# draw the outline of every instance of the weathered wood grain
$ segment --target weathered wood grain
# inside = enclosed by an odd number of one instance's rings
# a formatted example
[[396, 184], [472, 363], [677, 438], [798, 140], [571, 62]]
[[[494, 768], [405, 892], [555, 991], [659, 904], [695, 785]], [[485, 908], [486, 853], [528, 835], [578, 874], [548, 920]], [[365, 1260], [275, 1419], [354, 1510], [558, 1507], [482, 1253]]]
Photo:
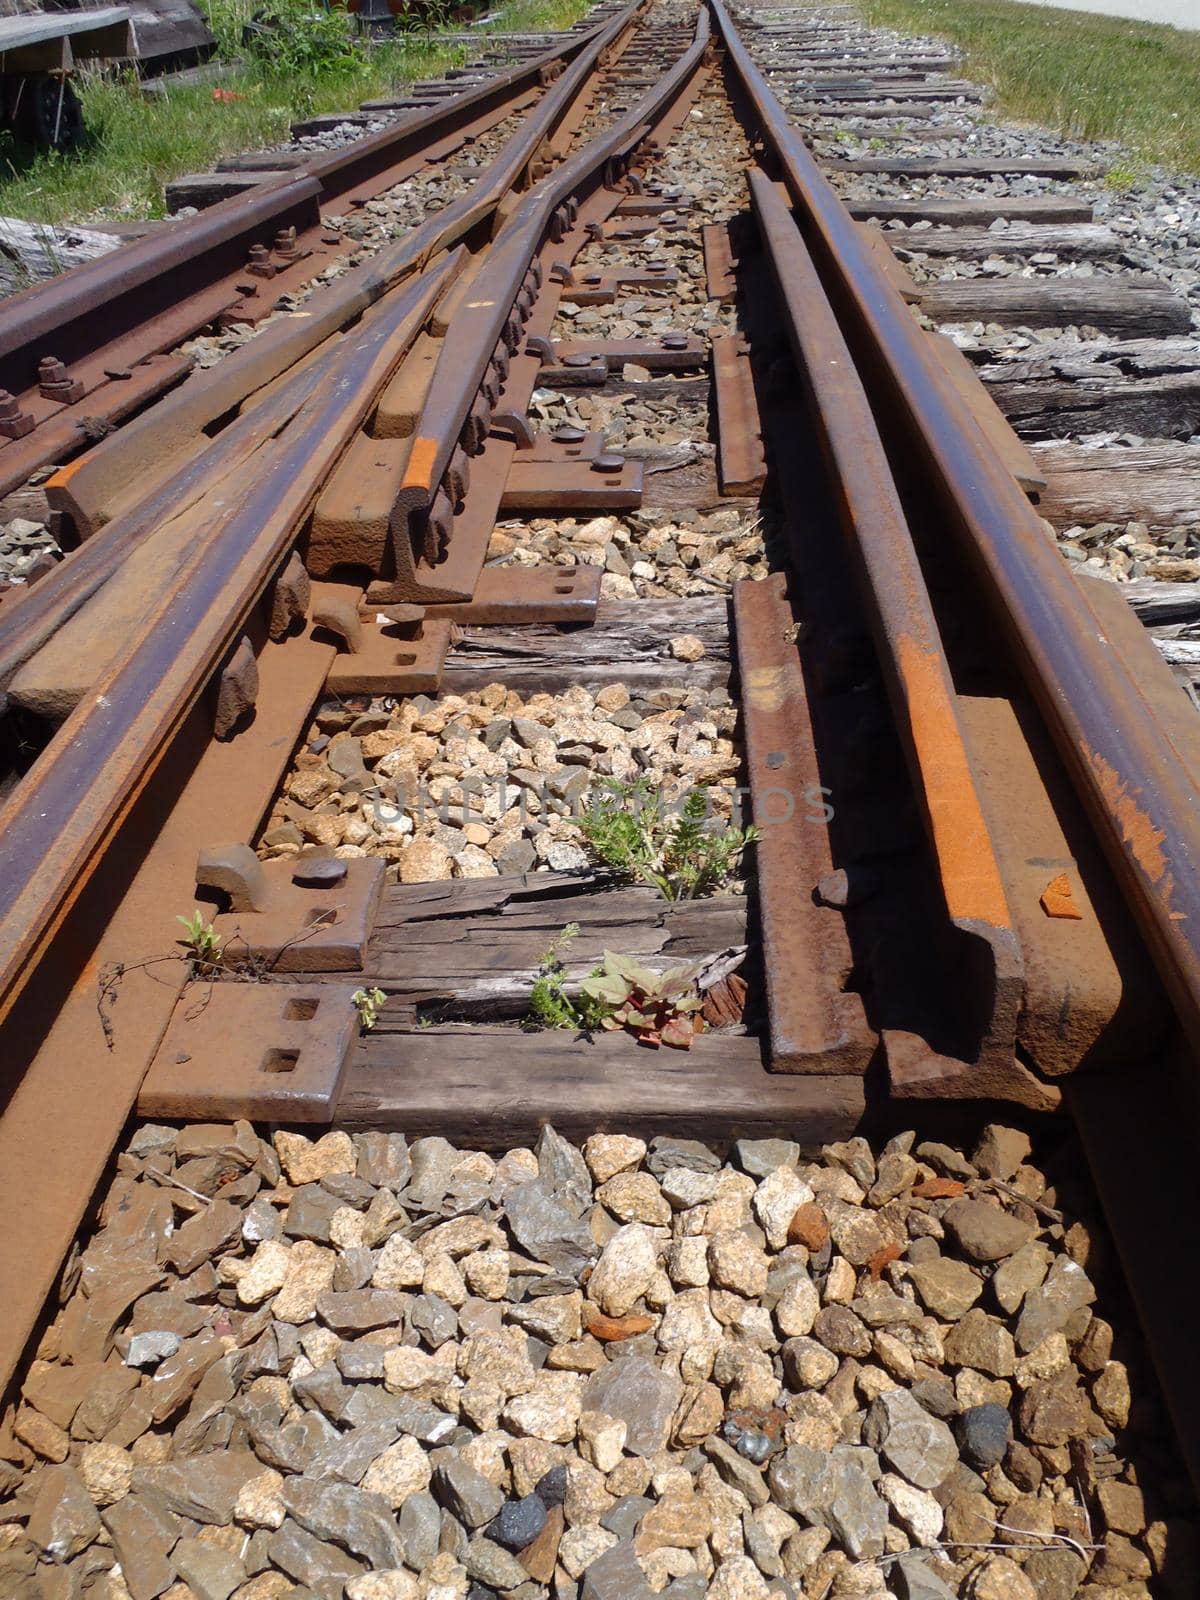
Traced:
[[1076, 445], [1036, 444], [1030, 446], [1047, 479], [1047, 489], [1040, 498], [1040, 514], [1057, 523], [1085, 523], [1134, 520], [1162, 526], [1200, 524], [1200, 446], [1177, 442], [1136, 447], [1113, 446], [1090, 449]]
[[[445, 688], [459, 692], [499, 680], [525, 693], [537, 690], [560, 692], [575, 682], [589, 687], [622, 681], [632, 690], [678, 683], [709, 688], [727, 684], [730, 671], [728, 600], [722, 596], [674, 600], [600, 601], [595, 626], [584, 629], [561, 629], [550, 625], [505, 629], [461, 628], [448, 656], [443, 681]], [[707, 654], [698, 662], [685, 665], [670, 657], [670, 638], [691, 633], [703, 639]]]
[[764, 1070], [759, 1040], [746, 1035], [709, 1034], [698, 1037], [689, 1052], [644, 1049], [624, 1034], [599, 1035], [590, 1043], [562, 1030], [525, 1033], [515, 1027], [460, 1024], [365, 1036], [350, 1064], [338, 1110], [339, 1126], [402, 1130], [413, 1135], [430, 1133], [496, 1149], [532, 1139], [547, 1121], [575, 1140], [600, 1130], [699, 1137], [723, 1145], [742, 1136], [785, 1134], [810, 1149], [853, 1132], [863, 1115], [865, 1099], [862, 1078], [773, 1075]]
[[974, 278], [942, 281], [923, 289], [923, 309], [942, 323], [996, 322], [1006, 326], [1051, 327], [1087, 326], [1118, 337], [1147, 337], [1186, 334], [1192, 325], [1189, 305], [1166, 284], [1151, 275], [1130, 273], [1119, 277], [1036, 279], [1011, 278], [1003, 279]]

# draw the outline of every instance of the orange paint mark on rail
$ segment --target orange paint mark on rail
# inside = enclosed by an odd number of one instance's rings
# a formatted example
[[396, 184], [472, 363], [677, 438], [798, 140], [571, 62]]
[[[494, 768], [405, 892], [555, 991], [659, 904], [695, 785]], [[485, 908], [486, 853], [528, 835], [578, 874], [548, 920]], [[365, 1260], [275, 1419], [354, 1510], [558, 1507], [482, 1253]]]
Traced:
[[[1167, 835], [1152, 822], [1127, 783], [1100, 754], [1081, 744], [1083, 755], [1091, 769], [1106, 804], [1118, 822], [1122, 837], [1134, 861], [1156, 888], [1163, 903], [1169, 911], [1176, 884], [1163, 846]], [[1178, 919], [1179, 913], [1170, 913]]]
[[427, 437], [418, 437], [413, 444], [401, 488], [417, 487], [428, 490], [431, 486], [432, 467], [438, 450], [438, 441]]
[[925, 797], [947, 909], [953, 921], [978, 921], [997, 928], [1011, 928], [1011, 918], [1001, 876], [954, 710], [946, 690], [943, 659], [939, 652], [922, 646], [909, 635], [901, 634], [896, 639], [898, 664], [909, 710], [914, 744], [925, 787]]

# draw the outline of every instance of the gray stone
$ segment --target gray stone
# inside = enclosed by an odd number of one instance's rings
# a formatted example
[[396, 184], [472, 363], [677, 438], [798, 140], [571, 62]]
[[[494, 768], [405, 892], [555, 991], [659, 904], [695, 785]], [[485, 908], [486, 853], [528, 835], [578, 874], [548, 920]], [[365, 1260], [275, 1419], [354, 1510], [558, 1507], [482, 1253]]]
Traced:
[[1062, 1331], [1075, 1313], [1095, 1301], [1095, 1290], [1083, 1269], [1066, 1255], [1056, 1257], [1041, 1287], [1030, 1289], [1025, 1296], [1015, 1335], [1018, 1348], [1026, 1354], [1050, 1334]]
[[316, 1182], [302, 1185], [295, 1190], [282, 1221], [283, 1233], [289, 1238], [304, 1239], [323, 1244], [330, 1243], [330, 1223], [335, 1212], [342, 1207], [343, 1202]]
[[978, 1177], [976, 1170], [960, 1153], [949, 1146], [933, 1141], [927, 1141], [916, 1147], [916, 1156], [925, 1161], [943, 1176], [966, 1181]]
[[625, 1495], [600, 1518], [600, 1526], [623, 1540], [631, 1539], [643, 1517], [654, 1507], [655, 1502], [644, 1495]]
[[211, 1452], [180, 1460], [135, 1469], [133, 1483], [134, 1491], [150, 1490], [159, 1495], [168, 1509], [201, 1523], [225, 1525], [232, 1521], [236, 1497], [243, 1484], [263, 1471], [260, 1461], [251, 1451], [241, 1449]]
[[397, 1520], [406, 1565], [418, 1572], [428, 1565], [438, 1552], [442, 1518], [440, 1509], [430, 1493], [426, 1491], [417, 1491], [407, 1497], [400, 1509]]
[[535, 1485], [535, 1493], [545, 1507], [549, 1509], [564, 1504], [568, 1485], [568, 1476], [566, 1464], [561, 1462], [541, 1477]]
[[395, 1441], [400, 1431], [395, 1424], [385, 1423], [355, 1428], [327, 1446], [315, 1455], [308, 1469], [308, 1476], [317, 1481], [334, 1480], [351, 1484], [358, 1484], [371, 1463]]
[[770, 1498], [770, 1492], [761, 1470], [723, 1440], [715, 1435], [711, 1435], [703, 1441], [702, 1449], [712, 1459], [723, 1479], [744, 1494], [753, 1507], [760, 1507], [766, 1504]]
[[943, 1224], [966, 1256], [979, 1263], [988, 1263], [1005, 1259], [1031, 1240], [1037, 1231], [1034, 1225], [985, 1201], [964, 1197], [954, 1201], [943, 1215]]
[[186, 1537], [179, 1540], [171, 1556], [179, 1576], [188, 1586], [197, 1600], [228, 1600], [229, 1595], [247, 1579], [244, 1564], [230, 1552], [196, 1538]]
[[394, 1133], [368, 1132], [355, 1135], [354, 1140], [357, 1150], [357, 1175], [365, 1181], [379, 1187], [385, 1187], [395, 1192], [403, 1188], [411, 1175], [412, 1165], [404, 1135]]
[[62, 1563], [86, 1548], [101, 1533], [101, 1522], [96, 1508], [79, 1474], [73, 1467], [64, 1464], [45, 1467], [38, 1482], [37, 1492], [28, 1518], [27, 1531], [29, 1540], [52, 1561]]
[[376, 1264], [374, 1253], [369, 1247], [359, 1246], [339, 1251], [332, 1284], [332, 1293], [350, 1293], [364, 1289], [369, 1285]]
[[281, 1490], [281, 1497], [288, 1512], [303, 1529], [317, 1538], [338, 1544], [376, 1570], [394, 1568], [403, 1564], [404, 1550], [390, 1506], [386, 1499], [346, 1483], [314, 1482], [304, 1476], [286, 1481]]
[[621, 1541], [591, 1563], [584, 1573], [579, 1600], [652, 1600], [653, 1595], [635, 1555], [632, 1543]]
[[968, 1408], [960, 1414], [956, 1426], [959, 1441], [964, 1453], [972, 1465], [981, 1468], [993, 1466], [1003, 1460], [1012, 1439], [1012, 1423], [1007, 1409], [999, 1404], [986, 1403]]
[[382, 1382], [384, 1371], [384, 1350], [382, 1346], [357, 1341], [344, 1343], [337, 1352], [335, 1358], [339, 1371], [348, 1382]]
[[888, 1506], [875, 1491], [870, 1476], [853, 1460], [835, 1454], [834, 1465], [835, 1481], [833, 1494], [824, 1512], [823, 1522], [854, 1560], [870, 1559], [882, 1553], [888, 1521]]
[[478, 1536], [469, 1541], [462, 1558], [469, 1577], [498, 1590], [510, 1591], [518, 1588], [528, 1580], [528, 1575], [515, 1556], [495, 1542], [485, 1537]]
[[428, 1347], [435, 1350], [458, 1335], [458, 1317], [453, 1308], [437, 1295], [423, 1294], [414, 1298], [409, 1309], [409, 1323]]
[[772, 1495], [783, 1509], [811, 1524], [824, 1524], [826, 1511], [836, 1493], [838, 1477], [832, 1456], [828, 1453], [797, 1442], [772, 1460], [767, 1475]]
[[511, 1551], [522, 1550], [540, 1534], [546, 1522], [547, 1510], [546, 1505], [536, 1492], [519, 1499], [505, 1501], [488, 1532], [491, 1540]]
[[897, 1586], [898, 1600], [956, 1600], [956, 1591], [952, 1589], [932, 1570], [926, 1558], [915, 1552], [910, 1551], [902, 1554], [892, 1568], [892, 1574]]
[[682, 1167], [701, 1172], [718, 1172], [722, 1164], [719, 1156], [707, 1146], [695, 1140], [661, 1136], [652, 1140], [646, 1166], [654, 1175], [659, 1176], [673, 1167]]
[[175, 1569], [169, 1554], [180, 1532], [180, 1523], [153, 1494], [130, 1494], [101, 1511], [101, 1519], [111, 1538], [114, 1553], [121, 1565], [125, 1583], [134, 1600], [153, 1600], [174, 1582]]
[[538, 1181], [546, 1192], [552, 1195], [577, 1219], [592, 1205], [593, 1193], [592, 1179], [580, 1151], [548, 1125], [543, 1128], [536, 1147], [538, 1162]]
[[776, 1138], [772, 1139], [740, 1139], [735, 1144], [736, 1159], [743, 1171], [754, 1177], [764, 1178], [781, 1166], [794, 1166], [799, 1158], [799, 1146], [794, 1141]]
[[401, 1324], [408, 1297], [396, 1290], [362, 1288], [347, 1292], [328, 1291], [317, 1300], [317, 1316], [331, 1329], [341, 1334], [352, 1334]]
[[355, 1388], [344, 1409], [342, 1421], [353, 1426], [394, 1425], [396, 1431], [409, 1433], [425, 1444], [444, 1444], [457, 1428], [456, 1418], [429, 1403], [401, 1395], [393, 1395], [370, 1386], [363, 1385]]
[[589, 1377], [583, 1392], [583, 1409], [602, 1412], [625, 1422], [628, 1429], [625, 1448], [632, 1455], [649, 1456], [666, 1447], [674, 1415], [682, 1395], [682, 1384], [677, 1376], [663, 1370], [645, 1356], [631, 1355], [600, 1368]]
[[597, 1256], [598, 1248], [585, 1222], [568, 1210], [559, 1199], [545, 1188], [540, 1179], [511, 1188], [506, 1197], [507, 1222], [512, 1233], [522, 1247], [537, 1260], [544, 1261], [555, 1270], [569, 1274], [575, 1278]]
[[126, 1365], [132, 1368], [148, 1369], [176, 1354], [181, 1344], [180, 1335], [166, 1330], [152, 1330], [130, 1336], [125, 1357]]
[[[708, 1582], [700, 1573], [694, 1573], [687, 1576], [678, 1578], [669, 1584], [665, 1590], [660, 1591], [659, 1600], [705, 1600], [708, 1593]], [[786, 1594], [782, 1587], [776, 1583], [774, 1590], [782, 1595]], [[791, 1600], [791, 1596], [787, 1596], [787, 1600]]]
[[896, 1472], [918, 1488], [932, 1489], [943, 1483], [958, 1463], [958, 1452], [951, 1431], [942, 1420], [928, 1415], [907, 1390], [898, 1389], [880, 1395], [869, 1409], [863, 1431], [864, 1443], [881, 1452]]
[[478, 1471], [460, 1458], [442, 1462], [435, 1471], [433, 1482], [434, 1491], [441, 1504], [470, 1529], [480, 1528], [497, 1516], [504, 1502], [502, 1492]]
[[1031, 1153], [1033, 1145], [1028, 1135], [1022, 1131], [994, 1124], [985, 1127], [972, 1156], [974, 1167], [986, 1176], [1003, 1181], [1009, 1181]]
[[268, 1550], [270, 1562], [322, 1600], [343, 1600], [345, 1584], [363, 1573], [364, 1567], [337, 1547], [322, 1541], [310, 1534], [291, 1518], [287, 1518], [270, 1539]]
[[349, 1386], [343, 1381], [339, 1370], [335, 1363], [330, 1361], [295, 1381], [292, 1392], [302, 1404], [317, 1407], [334, 1422], [341, 1419], [352, 1392]]

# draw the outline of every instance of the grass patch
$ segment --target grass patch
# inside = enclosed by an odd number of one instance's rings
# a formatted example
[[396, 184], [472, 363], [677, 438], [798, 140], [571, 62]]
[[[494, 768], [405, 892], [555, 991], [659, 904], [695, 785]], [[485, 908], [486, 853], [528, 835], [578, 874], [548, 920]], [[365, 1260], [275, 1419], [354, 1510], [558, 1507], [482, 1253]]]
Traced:
[[966, 48], [965, 74], [992, 87], [1001, 112], [1040, 123], [1074, 138], [1118, 140], [1144, 161], [1161, 163], [1180, 172], [1200, 173], [1200, 34], [1157, 25], [1017, 3], [1013, 0], [861, 0], [868, 22], [907, 31], [944, 35]]
[[[177, 88], [163, 98], [143, 99], [135, 75], [82, 74], [76, 80], [88, 134], [86, 146], [69, 153], [35, 152], [0, 133], [0, 214], [35, 222], [59, 223], [152, 218], [164, 215], [163, 187], [172, 177], [210, 169], [225, 155], [286, 142], [291, 122], [313, 114], [356, 107], [360, 101], [380, 97], [417, 79], [433, 76], [468, 59], [469, 48], [448, 43], [438, 31], [400, 34], [385, 42], [369, 44], [352, 37], [350, 18], [321, 12], [314, 34], [289, 29], [287, 46], [272, 59], [248, 60], [244, 69], [222, 83], [217, 99], [211, 87]], [[513, 0], [492, 25], [496, 30], [547, 31], [568, 26], [589, 10], [586, 0]], [[210, 6], [210, 21], [225, 57], [239, 51], [242, 25], [260, 6], [256, 0], [220, 0]], [[286, 0], [289, 15], [295, 5], [307, 10], [306, 0]]]

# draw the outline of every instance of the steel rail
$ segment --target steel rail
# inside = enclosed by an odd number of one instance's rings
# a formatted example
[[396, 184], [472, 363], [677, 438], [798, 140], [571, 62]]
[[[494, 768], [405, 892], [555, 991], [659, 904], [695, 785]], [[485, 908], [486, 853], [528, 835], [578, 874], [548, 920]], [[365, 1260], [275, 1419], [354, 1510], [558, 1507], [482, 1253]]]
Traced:
[[[227, 411], [316, 346], [322, 338], [351, 322], [407, 275], [429, 265], [489, 217], [518, 184], [548, 134], [565, 118], [599, 62], [634, 20], [645, 0], [634, 0], [593, 36], [588, 47], [553, 84], [537, 111], [508, 142], [476, 186], [421, 225], [310, 298], [304, 318], [274, 322], [215, 367], [194, 375], [143, 414], [56, 475], [54, 483], [124, 481], [131, 475], [130, 455], [158, 461], [215, 417]], [[209, 471], [238, 448], [226, 429], [203, 455], [184, 465], [141, 504], [92, 537], [24, 595], [0, 608], [0, 683], [97, 589], [159, 520], [179, 510]]]
[[473, 283], [471, 297], [446, 336], [426, 399], [406, 471], [392, 514], [393, 539], [412, 537], [413, 519], [427, 515], [459, 441], [459, 435], [511, 315], [521, 286], [555, 212], [612, 163], [624, 161], [654, 123], [674, 102], [701, 64], [711, 36], [708, 16], [702, 9], [698, 14], [694, 40], [676, 63], [615, 123], [531, 189], [510, 215]]
[[1023, 961], [991, 834], [973, 772], [945, 650], [909, 526], [864, 387], [792, 213], [773, 182], [755, 168], [748, 173], [752, 202], [785, 313], [786, 332], [809, 395], [820, 443], [835, 485], [839, 518], [854, 556], [881, 666], [933, 853], [948, 918], [965, 934], [986, 944], [991, 970], [990, 992], [978, 1021], [980, 1056], [1001, 1067], [1012, 1059], [1023, 986]]
[[135, 797], [168, 741], [250, 613], [330, 471], [452, 276], [458, 256], [452, 255], [374, 310], [360, 328], [327, 357], [317, 390], [268, 450], [249, 484], [220, 493], [212, 527], [198, 542], [174, 582], [89, 695], [76, 707], [0, 813], [0, 1020], [6, 1015], [44, 947], [88, 879], [90, 867]]
[[9, 299], [0, 311], [0, 387], [16, 395], [36, 386], [38, 359], [49, 353], [68, 364], [112, 342], [115, 336], [141, 324], [164, 307], [214, 284], [228, 273], [243, 270], [249, 246], [290, 225], [308, 226], [318, 221], [321, 199], [336, 197], [508, 98], [543, 81], [547, 69], [593, 53], [615, 26], [607, 18], [590, 31], [568, 36], [532, 59], [340, 151], [322, 154], [296, 171], [214, 205], [194, 217], [169, 223], [163, 229]]
[[948, 522], [982, 582], [1011, 646], [1192, 1043], [1200, 1044], [1200, 816], [1192, 773], [1024, 495], [971, 418], [916, 322], [751, 58], [722, 0], [707, 0], [726, 48], [727, 67], [751, 108], [797, 210], [799, 223], [848, 335], [884, 433], [895, 449], [914, 453], [929, 473]]

